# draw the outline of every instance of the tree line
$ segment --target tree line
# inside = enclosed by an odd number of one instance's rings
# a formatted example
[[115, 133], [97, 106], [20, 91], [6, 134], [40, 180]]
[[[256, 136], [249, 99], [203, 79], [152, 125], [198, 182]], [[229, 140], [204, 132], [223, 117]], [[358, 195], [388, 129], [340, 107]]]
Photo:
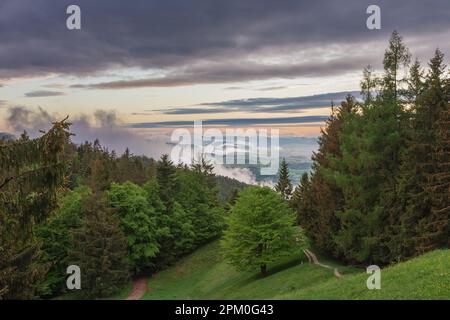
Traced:
[[217, 184], [212, 166], [202, 160], [189, 167], [185, 165], [174, 165], [165, 154], [157, 161], [144, 157], [132, 155], [127, 149], [121, 157], [100, 145], [99, 141], [75, 145], [70, 142], [69, 123], [58, 123], [43, 137], [31, 140], [25, 133], [18, 141], [3, 142], [0, 146], [1, 189], [0, 226], [1, 230], [0, 257], [0, 297], [6, 299], [25, 299], [56, 296], [66, 292], [66, 270], [69, 265], [78, 265], [82, 271], [82, 288], [77, 297], [91, 298], [106, 297], [123, 287], [132, 276], [145, 272], [151, 273], [164, 268], [202, 244], [221, 235], [224, 225], [225, 203], [219, 201]]
[[[450, 83], [443, 53], [437, 48], [425, 71], [417, 59], [411, 64], [411, 55], [398, 32], [393, 32], [383, 59], [384, 73], [378, 77], [370, 66], [364, 69], [361, 85], [362, 102], [349, 95], [338, 107], [332, 107], [332, 114], [321, 133], [318, 150], [313, 157], [313, 169], [311, 174], [304, 174], [289, 201], [298, 214], [298, 222], [304, 229], [309, 238], [325, 251], [339, 258], [358, 263], [363, 262], [385, 264], [400, 261], [433, 249], [450, 246]], [[281, 190], [290, 189], [280, 184]]]

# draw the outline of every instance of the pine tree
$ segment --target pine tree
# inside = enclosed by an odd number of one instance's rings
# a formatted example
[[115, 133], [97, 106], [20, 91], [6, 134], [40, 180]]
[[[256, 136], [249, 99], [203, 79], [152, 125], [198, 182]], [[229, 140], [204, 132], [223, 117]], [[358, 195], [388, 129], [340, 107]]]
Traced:
[[380, 84], [380, 79], [379, 79], [374, 75], [374, 71], [373, 66], [369, 65], [363, 69], [363, 79], [360, 83], [361, 90], [361, 94], [363, 98], [366, 105], [370, 105], [375, 99], [377, 95], [376, 90]]
[[297, 222], [304, 230], [309, 239], [315, 241], [315, 232], [317, 229], [316, 225], [317, 217], [315, 209], [317, 209], [313, 205], [313, 196], [312, 192], [311, 183], [308, 173], [305, 173], [301, 176], [299, 184], [296, 186], [290, 201], [290, 206], [296, 211], [297, 215]]
[[92, 298], [107, 297], [113, 294], [123, 287], [127, 282], [129, 275], [128, 266], [125, 260], [127, 253], [127, 243], [124, 235], [120, 229], [120, 222], [114, 216], [114, 210], [108, 207], [106, 201], [99, 195], [94, 195], [85, 201], [83, 205], [83, 214], [85, 218], [84, 224], [82, 228], [74, 232], [74, 246], [73, 250], [69, 252], [69, 260], [71, 264], [79, 266], [81, 271], [82, 279], [82, 288], [80, 293], [83, 298]]
[[389, 219], [398, 217], [401, 213], [397, 204], [396, 193], [398, 186], [397, 178], [400, 171], [400, 159], [405, 150], [409, 116], [405, 109], [403, 99], [405, 95], [403, 89], [404, 79], [399, 78], [400, 70], [408, 65], [409, 59], [409, 52], [398, 33], [394, 32], [390, 40], [388, 48], [385, 53], [384, 64], [384, 74], [381, 80], [381, 90], [376, 98], [369, 104], [365, 103], [361, 107], [361, 112], [353, 114], [344, 122], [341, 141], [342, 161], [336, 161], [337, 166], [334, 175], [338, 185], [342, 190], [344, 201], [343, 210], [337, 212], [340, 227], [335, 239], [339, 253], [351, 260], [381, 263], [388, 263], [392, 259], [390, 230]]
[[440, 246], [448, 245], [449, 233], [450, 207], [450, 138], [449, 133], [450, 129], [449, 124], [449, 97], [446, 92], [445, 73], [446, 67], [443, 63], [444, 54], [438, 48], [429, 64], [430, 70], [427, 79], [426, 85], [427, 87], [423, 103], [429, 107], [428, 118], [432, 120], [431, 127], [431, 136], [433, 140], [428, 141], [428, 149], [431, 150], [431, 157], [430, 162], [424, 164], [425, 168], [430, 168], [426, 171], [428, 180], [425, 186], [425, 190], [430, 194], [431, 212], [423, 220], [419, 222], [420, 235], [419, 252], [427, 251]]
[[358, 106], [356, 100], [351, 96], [347, 96], [345, 101], [338, 108], [333, 110], [332, 116], [328, 120], [319, 140], [319, 150], [313, 154], [313, 173], [311, 179], [311, 183], [312, 205], [314, 209], [315, 219], [313, 226], [316, 230], [309, 230], [309, 233], [313, 238], [317, 245], [327, 252], [337, 255], [334, 237], [340, 228], [339, 221], [335, 213], [343, 209], [343, 196], [342, 191], [336, 182], [334, 177], [335, 163], [341, 161], [342, 156], [341, 151], [341, 134], [343, 122], [357, 111]]
[[161, 246], [157, 259], [159, 267], [164, 267], [174, 262], [180, 256], [190, 251], [195, 243], [195, 233], [191, 218], [189, 214], [178, 201], [180, 198], [180, 185], [177, 174], [177, 169], [169, 159], [168, 155], [163, 155], [157, 165], [157, 183], [159, 192], [159, 196], [164, 206], [164, 211], [160, 217], [161, 225], [161, 234], [159, 242]]
[[293, 187], [292, 186], [289, 175], [289, 171], [288, 166], [285, 159], [283, 157], [281, 164], [280, 163], [280, 168], [278, 176], [278, 181], [275, 187], [275, 190], [280, 193], [285, 200], [289, 200], [291, 196]]
[[399, 97], [400, 88], [399, 84], [403, 83], [405, 79], [399, 79], [399, 74], [402, 67], [407, 67], [410, 61], [411, 56], [407, 47], [403, 42], [402, 38], [397, 31], [394, 31], [391, 36], [388, 48], [385, 52], [383, 63], [385, 73], [383, 79], [383, 91], [382, 93], [383, 99], [388, 100], [396, 101]]
[[223, 211], [218, 202], [218, 195], [215, 177], [211, 174], [213, 167], [206, 168], [202, 164], [192, 170], [180, 169], [177, 170], [177, 179], [179, 186], [179, 191], [176, 195], [176, 200], [182, 207], [189, 216], [195, 231], [195, 244], [199, 245], [219, 236], [223, 228]]
[[412, 66], [410, 67], [409, 74], [409, 78], [405, 81], [407, 81], [408, 87], [406, 94], [409, 103], [416, 104], [418, 99], [422, 94], [425, 88], [424, 76], [424, 72], [422, 69], [420, 62], [416, 59]]
[[68, 142], [70, 134], [68, 130], [70, 124], [65, 121], [53, 123], [52, 128], [40, 138], [30, 140], [25, 133], [19, 141], [4, 143], [0, 145], [0, 282], [0, 299], [27, 299], [35, 297], [37, 287], [40, 279], [47, 270], [46, 266], [36, 264], [40, 254], [39, 245], [33, 235], [33, 230], [35, 226], [44, 222], [57, 204], [57, 194], [64, 182], [66, 163], [64, 157], [64, 149]]
[[172, 162], [167, 154], [164, 154], [158, 163], [157, 168], [157, 179], [159, 187], [160, 198], [164, 204], [167, 213], [169, 213], [173, 206], [174, 197], [173, 196], [177, 189], [177, 184], [176, 177], [175, 173], [176, 169]]

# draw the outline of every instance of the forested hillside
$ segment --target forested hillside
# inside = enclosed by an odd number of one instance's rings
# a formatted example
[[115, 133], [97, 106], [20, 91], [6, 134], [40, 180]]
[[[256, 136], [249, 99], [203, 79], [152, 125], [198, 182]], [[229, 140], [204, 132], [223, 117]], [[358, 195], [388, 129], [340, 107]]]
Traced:
[[[406, 294], [400, 297], [443, 297], [448, 287], [440, 284], [448, 279], [448, 272], [435, 263], [447, 263], [450, 237], [450, 80], [442, 52], [437, 49], [425, 68], [417, 61], [411, 62], [411, 54], [398, 33], [394, 32], [385, 53], [382, 73], [378, 74], [369, 66], [364, 69], [361, 84], [362, 100], [349, 96], [340, 105], [332, 107], [332, 113], [322, 130], [318, 150], [314, 153], [312, 170], [302, 176], [297, 186], [293, 187], [287, 161], [281, 158], [276, 187], [248, 186], [232, 179], [215, 176], [213, 164], [201, 159], [192, 165], [174, 164], [166, 154], [157, 160], [132, 154], [128, 149], [120, 155], [103, 147], [98, 140], [76, 145], [71, 140], [70, 123], [65, 120], [56, 123], [40, 137], [31, 140], [25, 131], [18, 139], [0, 139], [0, 299], [29, 299], [58, 297], [67, 293], [67, 266], [76, 265], [82, 271], [83, 287], [71, 294], [76, 298], [107, 298], [123, 290], [133, 277], [157, 275], [157, 280], [168, 274], [174, 276], [173, 266], [203, 245], [212, 245], [214, 265], [202, 262], [198, 270], [179, 270], [181, 280], [188, 271], [194, 276], [185, 281], [156, 281], [158, 291], [145, 297], [226, 298], [342, 298], [377, 297], [372, 293], [353, 294], [352, 289], [360, 286], [361, 274], [344, 283], [347, 290], [336, 289], [340, 282], [328, 280], [329, 274], [304, 266], [300, 270], [322, 282], [319, 287], [290, 267], [300, 261], [306, 262], [304, 252], [309, 248], [316, 248], [338, 260], [339, 267], [350, 273], [358, 269], [344, 265], [389, 265], [389, 276], [408, 283], [417, 278], [403, 274], [426, 268], [415, 286], [409, 285], [404, 288], [428, 288], [425, 295]], [[306, 291], [294, 285], [297, 280], [312, 287]], [[234, 292], [250, 284], [256, 284], [247, 292]], [[192, 287], [205, 289], [197, 296], [192, 296]], [[395, 282], [390, 297], [397, 298], [394, 291], [403, 284]], [[269, 277], [279, 275], [278, 282], [272, 284]], [[434, 250], [410, 263], [405, 261]], [[213, 288], [221, 288], [223, 295], [216, 295]], [[166, 284], [173, 289], [167, 291], [160, 287]], [[316, 290], [328, 290], [329, 295]]]
[[[364, 101], [360, 102], [350, 96], [339, 106], [335, 108], [320, 137], [319, 149], [313, 156], [314, 164], [312, 174], [303, 176], [291, 200], [291, 204], [298, 213], [298, 221], [304, 228], [309, 238], [330, 254], [350, 262], [388, 264], [406, 259], [436, 248], [449, 247], [450, 237], [450, 81], [442, 52], [437, 48], [425, 71], [417, 60], [411, 63], [411, 55], [399, 34], [394, 31], [383, 59], [384, 70], [381, 75], [376, 75], [370, 66], [365, 68], [361, 88]], [[406, 76], [401, 76], [406, 69]]]
[[[159, 161], [144, 157], [132, 155], [128, 150], [120, 156], [102, 147], [98, 141], [77, 146], [69, 142], [69, 123], [59, 123], [41, 138], [30, 140], [26, 134], [16, 141], [3, 142], [0, 146], [1, 190], [2, 205], [0, 211], [2, 233], [0, 271], [0, 296], [7, 299], [20, 298], [52, 297], [66, 292], [66, 269], [70, 264], [78, 265], [83, 271], [83, 288], [77, 297], [95, 298], [108, 296], [118, 291], [135, 275], [152, 272], [163, 269], [200, 245], [220, 236], [224, 223], [224, 213], [227, 208], [227, 199], [236, 195], [235, 187], [242, 189], [244, 185], [226, 178], [220, 178], [220, 185], [212, 171], [213, 167], [202, 160], [190, 167], [182, 165], [175, 167], [165, 154]], [[8, 232], [8, 223], [18, 229], [13, 233]]]

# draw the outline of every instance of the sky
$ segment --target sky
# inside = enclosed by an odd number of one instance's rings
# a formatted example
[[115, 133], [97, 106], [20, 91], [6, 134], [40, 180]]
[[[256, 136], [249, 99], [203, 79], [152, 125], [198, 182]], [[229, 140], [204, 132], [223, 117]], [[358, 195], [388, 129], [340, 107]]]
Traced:
[[[386, 1], [348, 0], [344, 1], [260, 0], [230, 0], [222, 1], [200, 0], [57, 0], [0, 0], [0, 132], [16, 132], [29, 127], [36, 128], [53, 119], [69, 115], [81, 129], [77, 134], [87, 140], [96, 135], [111, 140], [111, 130], [121, 130], [112, 140], [127, 143], [132, 137], [122, 129], [151, 133], [155, 138], [178, 127], [191, 125], [194, 120], [203, 120], [206, 126], [278, 127], [282, 135], [317, 136], [330, 111], [331, 100], [338, 104], [347, 94], [358, 95], [362, 69], [369, 64], [382, 71], [382, 58], [391, 32], [398, 29], [414, 58], [419, 58], [425, 65], [436, 47], [440, 47], [450, 60], [450, 0], [408, 0]], [[81, 9], [81, 30], [68, 30], [66, 26], [66, 7], [76, 3]], [[367, 7], [376, 3], [381, 9], [381, 30], [370, 30], [366, 27]], [[88, 126], [97, 126], [97, 131]]]

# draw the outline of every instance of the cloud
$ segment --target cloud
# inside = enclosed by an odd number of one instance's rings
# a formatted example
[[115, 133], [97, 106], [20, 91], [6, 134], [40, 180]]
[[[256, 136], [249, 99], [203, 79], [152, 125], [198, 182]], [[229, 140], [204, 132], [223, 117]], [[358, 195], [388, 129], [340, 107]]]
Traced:
[[247, 62], [243, 63], [233, 63], [226, 60], [220, 64], [204, 64], [185, 68], [180, 71], [176, 70], [162, 77], [131, 80], [124, 80], [84, 84], [75, 84], [70, 87], [74, 88], [110, 90], [155, 87], [176, 87], [203, 84], [232, 83], [238, 81], [251, 81], [277, 78], [278, 79], [293, 79], [299, 77], [318, 77], [342, 74], [359, 69], [367, 63], [367, 57], [354, 57], [349, 60], [347, 56], [342, 58], [334, 59], [330, 61], [322, 61], [284, 64], [280, 63], [275, 65], [273, 64], [251, 63]]
[[[310, 123], [320, 123], [325, 121], [329, 118], [326, 116], [304, 116], [300, 117], [295, 117], [273, 118], [243, 118], [221, 119], [211, 119], [203, 121], [203, 125], [234, 126], [270, 125], [296, 124], [303, 123], [301, 124]], [[153, 128], [168, 127], [191, 126], [193, 125], [193, 121], [164, 121], [162, 122], [151, 122], [133, 123], [129, 123], [127, 126], [131, 128]]]
[[62, 92], [40, 90], [38, 91], [34, 91], [23, 94], [26, 96], [24, 97], [44, 97], [61, 96], [66, 94]]
[[15, 106], [7, 109], [6, 123], [10, 130], [16, 133], [22, 132], [24, 130], [31, 131], [31, 135], [37, 135], [40, 130], [44, 130], [48, 129], [53, 121], [56, 119], [46, 111], [40, 107], [36, 110], [32, 110], [22, 106]]
[[238, 168], [226, 167], [223, 165], [214, 165], [214, 173], [217, 175], [228, 177], [242, 182], [247, 184], [273, 187], [274, 183], [269, 179], [261, 181], [257, 181], [255, 176], [250, 169], [246, 168]]
[[291, 97], [277, 98], [259, 98], [241, 99], [229, 100], [218, 102], [206, 102], [201, 105], [208, 106], [230, 106], [235, 107], [258, 106], [263, 106], [281, 104], [303, 104], [308, 106], [313, 105], [317, 103], [328, 103], [333, 100], [343, 100], [348, 95], [359, 96], [359, 91], [347, 91], [343, 92], [337, 92], [320, 94], [308, 96]]
[[244, 112], [251, 113], [279, 113], [300, 112], [303, 110], [329, 107], [333, 101], [337, 104], [345, 99], [348, 94], [360, 99], [360, 93], [357, 91], [349, 91], [347, 92], [341, 92], [329, 93], [307, 96], [279, 98], [262, 98], [240, 99], [205, 103], [201, 104], [202, 108], [187, 108], [185, 107], [162, 110], [155, 110], [167, 115], [207, 114], [216, 113]]
[[[91, 115], [82, 114], [77, 116], [71, 116], [68, 121], [72, 123], [70, 131], [76, 135], [72, 137], [72, 141], [76, 143], [82, 143], [86, 141], [93, 141], [98, 138], [102, 145], [121, 154], [128, 147], [134, 154], [151, 156], [157, 158], [163, 153], [169, 152], [170, 148], [165, 142], [169, 140], [168, 136], [161, 135], [147, 136], [138, 134], [127, 128], [125, 128], [123, 123], [114, 111], [102, 110], [97, 110]], [[65, 116], [58, 114], [51, 114], [41, 108], [36, 109], [36, 110], [24, 107], [11, 107], [7, 109], [6, 124], [9, 132], [15, 133], [19, 133], [26, 130], [31, 137], [41, 136], [41, 131], [49, 130], [52, 122], [60, 120]]]
[[[310, 1], [288, 0], [247, 1], [235, 0], [222, 1], [198, 0], [189, 2], [177, 0], [134, 1], [126, 3], [122, 0], [77, 0], [82, 12], [82, 30], [68, 31], [65, 25], [66, 9], [74, 1], [70, 0], [49, 1], [45, 0], [2, 0], [0, 7], [0, 42], [5, 49], [0, 51], [0, 78], [54, 74], [75, 75], [93, 75], [109, 69], [136, 68], [159, 70], [163, 74], [162, 78], [87, 84], [88, 88], [106, 88], [167, 87], [203, 83], [226, 83], [238, 80], [319, 76], [359, 70], [367, 63], [373, 63], [374, 51], [382, 52], [389, 34], [395, 29], [414, 40], [420, 48], [427, 51], [439, 44], [448, 50], [449, 42], [435, 43], [436, 35], [448, 36], [450, 23], [448, 16], [450, 5], [448, 0], [422, 0], [376, 1], [382, 7], [382, 29], [378, 31], [368, 30], [365, 25], [366, 9], [373, 1], [365, 0], [350, 0], [345, 3], [322, 0]], [[276, 65], [279, 56], [288, 55], [283, 61], [293, 62]]]

